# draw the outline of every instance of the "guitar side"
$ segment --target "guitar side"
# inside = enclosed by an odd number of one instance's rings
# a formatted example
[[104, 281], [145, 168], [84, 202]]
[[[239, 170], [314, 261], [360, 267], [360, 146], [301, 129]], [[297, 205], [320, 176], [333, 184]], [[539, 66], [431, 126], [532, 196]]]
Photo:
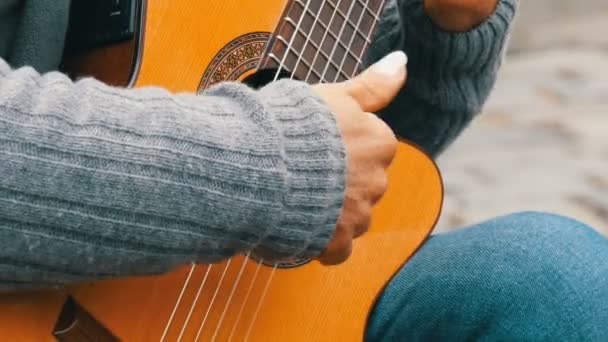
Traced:
[[[400, 144], [396, 158], [389, 170], [389, 190], [374, 210], [371, 229], [365, 236], [355, 242], [353, 255], [346, 263], [335, 267], [325, 267], [314, 261], [295, 268], [274, 270], [242, 257], [212, 265], [185, 266], [166, 275], [119, 279], [72, 286], [63, 291], [45, 291], [0, 295], [0, 332], [2, 339], [14, 341], [54, 341], [52, 334], [68, 296], [72, 297], [104, 327], [123, 341], [176, 340], [194, 341], [198, 335], [200, 340], [307, 341], [347, 341], [362, 340], [368, 314], [382, 288], [425, 240], [436, 223], [442, 206], [443, 190], [440, 172], [431, 159], [416, 147], [405, 142]], [[256, 61], [262, 57], [264, 32], [273, 32], [289, 0], [268, 0], [261, 7], [259, 1], [249, 0], [169, 1], [147, 0], [145, 9], [140, 56], [130, 84], [134, 86], [162, 86], [174, 92], [185, 91], [194, 92], [219, 80], [239, 79], [250, 74]], [[103, 74], [108, 67], [98, 57], [124, 56], [103, 48], [89, 56], [87, 62], [78, 64], [84, 72]], [[225, 64], [231, 53], [241, 56], [236, 66]], [[125, 43], [109, 49], [132, 49], [134, 45]], [[238, 48], [246, 48], [253, 55], [245, 56]], [[124, 83], [125, 78], [121, 76], [113, 83]]]

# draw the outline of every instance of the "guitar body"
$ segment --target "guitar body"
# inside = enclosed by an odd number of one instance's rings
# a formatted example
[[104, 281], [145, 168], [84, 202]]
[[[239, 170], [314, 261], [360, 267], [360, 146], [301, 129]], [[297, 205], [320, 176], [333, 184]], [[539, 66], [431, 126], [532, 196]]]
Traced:
[[[0, 338], [7, 341], [103, 341], [115, 339], [126, 341], [209, 341], [246, 340], [261, 341], [362, 341], [369, 312], [383, 288], [426, 239], [438, 219], [443, 199], [443, 190], [439, 171], [431, 159], [411, 144], [401, 143], [389, 173], [389, 190], [374, 210], [371, 228], [365, 236], [355, 241], [352, 257], [345, 264], [327, 268], [314, 261], [295, 267], [279, 268], [261, 264], [241, 256], [213, 265], [185, 266], [168, 274], [111, 280], [71, 286], [66, 289], [0, 294]], [[270, 37], [290, 4], [289, 0], [173, 0], [148, 0], [142, 8], [142, 26], [133, 40], [91, 52], [72, 65], [109, 82], [128, 78], [112, 76], [125, 62], [132, 76], [130, 86], [161, 86], [173, 91], [195, 92], [223, 80], [241, 79], [253, 73], [263, 60]], [[113, 54], [114, 49], [138, 47], [130, 52]], [[127, 59], [121, 63], [100, 59], [114, 57]], [[70, 297], [88, 314], [72, 307]]]

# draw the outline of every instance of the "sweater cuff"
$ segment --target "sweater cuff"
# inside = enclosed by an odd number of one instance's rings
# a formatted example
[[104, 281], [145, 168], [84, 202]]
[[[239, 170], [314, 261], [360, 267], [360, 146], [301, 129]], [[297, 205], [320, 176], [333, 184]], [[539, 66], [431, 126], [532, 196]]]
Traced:
[[[489, 18], [469, 31], [463, 32], [451, 32], [445, 31], [438, 27], [427, 14], [424, 7], [423, 0], [401, 0], [398, 8], [387, 7], [387, 11], [398, 11], [402, 25], [401, 44], [406, 50], [411, 62], [436, 61], [436, 63], [429, 63], [425, 64], [434, 68], [448, 69], [478, 74], [497, 70], [501, 63], [509, 31], [517, 9], [518, 0], [498, 0], [496, 9]], [[416, 63], [417, 68], [409, 72], [431, 72], [423, 67], [424, 63]], [[451, 75], [447, 73], [439, 77], [450, 77]], [[397, 7], [394, 2], [393, 7]]]
[[345, 150], [335, 116], [310, 86], [302, 82], [289, 80], [281, 80], [270, 84], [260, 90], [261, 96], [269, 113], [274, 113], [281, 133], [284, 165], [286, 175], [281, 214], [275, 227], [269, 227], [266, 235], [253, 252], [257, 258], [263, 258], [265, 262], [272, 262], [315, 257], [323, 251], [333, 236], [342, 207], [344, 198], [346, 173]]
[[518, 0], [499, 0], [493, 14], [484, 22], [467, 32], [447, 32], [438, 27], [427, 14], [424, 8], [423, 0], [394, 0], [387, 3], [379, 25], [377, 34], [366, 60], [369, 66], [393, 50], [402, 49], [408, 54], [408, 80], [404, 88], [390, 105], [378, 114], [400, 137], [413, 141], [435, 156], [447, 147], [481, 110], [495, 83], [497, 72], [502, 62], [509, 30], [516, 11]]

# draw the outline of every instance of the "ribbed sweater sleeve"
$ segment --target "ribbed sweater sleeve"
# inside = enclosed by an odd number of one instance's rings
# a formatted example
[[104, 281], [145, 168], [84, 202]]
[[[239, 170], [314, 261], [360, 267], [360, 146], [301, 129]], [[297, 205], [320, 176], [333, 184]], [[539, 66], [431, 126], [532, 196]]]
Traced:
[[306, 84], [285, 79], [256, 91], [235, 82], [214, 87], [201, 95], [169, 93], [157, 88], [122, 89], [110, 87], [92, 79], [84, 79], [75, 83], [60, 73], [39, 74], [29, 67], [13, 70], [0, 59], [0, 285], [5, 288], [55, 285], [125, 275], [160, 273], [187, 262], [211, 262], [248, 251], [275, 260], [296, 256], [307, 257], [318, 255], [331, 238], [342, 206], [345, 184], [345, 152], [333, 115]]
[[495, 83], [498, 69], [501, 65], [509, 32], [519, 0], [499, 0], [494, 13], [485, 21], [468, 32], [445, 32], [435, 25], [425, 11], [422, 0], [389, 0], [381, 19], [376, 37], [369, 52], [366, 64], [371, 64], [393, 50], [404, 50], [408, 55], [408, 77], [407, 84], [389, 107], [378, 113], [396, 132], [400, 136], [421, 145], [425, 150], [433, 155], [437, 155], [451, 143], [480, 111]]

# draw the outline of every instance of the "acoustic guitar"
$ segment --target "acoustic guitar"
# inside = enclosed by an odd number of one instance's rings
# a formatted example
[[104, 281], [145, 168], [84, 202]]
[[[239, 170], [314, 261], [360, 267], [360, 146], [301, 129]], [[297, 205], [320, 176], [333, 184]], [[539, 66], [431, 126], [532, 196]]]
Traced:
[[[363, 341], [367, 318], [375, 301], [391, 278], [424, 242], [438, 219], [443, 199], [443, 189], [440, 174], [432, 159], [412, 144], [404, 141], [399, 146], [397, 155], [389, 170], [389, 188], [385, 196], [374, 209], [370, 231], [355, 242], [352, 257], [340, 266], [327, 267], [310, 260], [295, 260], [279, 264], [268, 264], [242, 255], [211, 265], [186, 265], [167, 274], [109, 280], [40, 291], [0, 294], [0, 341], [76, 341]], [[90, 11], [93, 19], [74, 19], [68, 40], [71, 47], [66, 54], [65, 71], [74, 76], [92, 75], [111, 84], [136, 87], [158, 85], [173, 91], [199, 92], [223, 80], [240, 80], [256, 87], [279, 77], [292, 77], [312, 83], [342, 81], [352, 77], [360, 70], [384, 4], [384, 0], [185, 0], [83, 1], [73, 0], [73, 11]]]

